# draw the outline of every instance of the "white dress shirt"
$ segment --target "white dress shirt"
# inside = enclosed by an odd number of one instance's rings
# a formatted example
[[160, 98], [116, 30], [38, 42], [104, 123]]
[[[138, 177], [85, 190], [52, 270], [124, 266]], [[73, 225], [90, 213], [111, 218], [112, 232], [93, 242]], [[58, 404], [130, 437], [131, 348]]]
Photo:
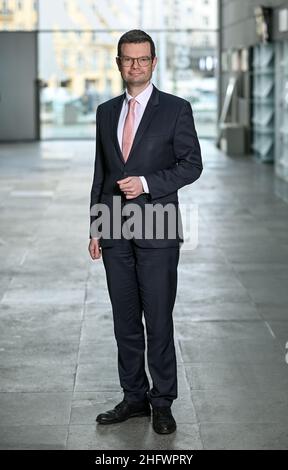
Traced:
[[[136, 101], [135, 111], [134, 132], [133, 139], [135, 135], [141, 120], [147, 104], [149, 100], [153, 90], [153, 86], [150, 82], [149, 85], [140, 93], [135, 97]], [[133, 98], [128, 92], [126, 88], [126, 97], [124, 100], [118, 123], [117, 132], [118, 140], [120, 148], [122, 148], [122, 139], [125, 120], [128, 112], [128, 102]], [[144, 193], [149, 193], [149, 190], [147, 182], [144, 176], [140, 176], [141, 181], [143, 186]]]

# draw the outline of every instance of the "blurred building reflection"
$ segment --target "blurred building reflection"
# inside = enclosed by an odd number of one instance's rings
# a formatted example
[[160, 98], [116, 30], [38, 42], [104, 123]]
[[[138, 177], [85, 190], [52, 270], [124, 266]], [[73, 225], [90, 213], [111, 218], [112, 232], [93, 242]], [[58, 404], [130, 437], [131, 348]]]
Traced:
[[15, 31], [37, 31], [38, 39], [38, 76], [40, 108], [41, 138], [95, 137], [95, 111], [99, 103], [121, 93], [123, 89], [123, 84], [115, 62], [117, 42], [122, 33], [130, 29], [138, 28], [146, 30], [154, 38], [159, 63], [153, 76], [153, 83], [164, 91], [176, 94], [191, 101], [199, 136], [212, 137], [216, 136], [216, 86], [217, 0], [144, 0], [140, 1], [92, 0], [41, 0], [37, 1], [25, 0], [19, 1], [7, 0], [1, 2], [0, 30]]

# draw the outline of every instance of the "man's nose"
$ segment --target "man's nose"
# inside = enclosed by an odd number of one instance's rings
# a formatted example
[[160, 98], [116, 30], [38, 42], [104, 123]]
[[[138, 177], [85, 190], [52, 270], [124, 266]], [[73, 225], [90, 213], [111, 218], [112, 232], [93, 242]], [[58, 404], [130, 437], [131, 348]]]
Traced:
[[139, 65], [137, 59], [134, 59], [133, 61], [132, 68], [137, 68], [135, 69], [139, 68]]

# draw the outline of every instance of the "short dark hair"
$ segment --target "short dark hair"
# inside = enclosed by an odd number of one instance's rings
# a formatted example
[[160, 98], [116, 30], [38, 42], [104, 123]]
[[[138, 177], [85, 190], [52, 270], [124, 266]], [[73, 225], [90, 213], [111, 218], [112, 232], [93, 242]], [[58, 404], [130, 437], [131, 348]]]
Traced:
[[155, 45], [151, 37], [145, 32], [141, 30], [134, 29], [127, 32], [123, 34], [120, 38], [118, 42], [117, 53], [120, 58], [121, 54], [121, 48], [122, 44], [129, 43], [141, 43], [148, 42], [150, 43], [151, 55], [151, 56], [153, 60], [156, 54], [155, 49]]

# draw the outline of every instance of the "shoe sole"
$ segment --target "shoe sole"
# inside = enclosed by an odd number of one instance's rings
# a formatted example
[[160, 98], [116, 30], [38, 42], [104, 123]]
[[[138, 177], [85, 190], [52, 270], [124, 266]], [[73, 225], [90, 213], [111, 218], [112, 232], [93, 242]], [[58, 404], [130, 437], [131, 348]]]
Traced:
[[97, 420], [97, 418], [96, 417], [96, 421], [98, 424], [105, 425], [114, 424], [126, 421], [131, 418], [138, 417], [151, 417], [151, 412], [136, 412], [132, 414], [128, 417], [128, 418], [120, 420], [106, 421]]

